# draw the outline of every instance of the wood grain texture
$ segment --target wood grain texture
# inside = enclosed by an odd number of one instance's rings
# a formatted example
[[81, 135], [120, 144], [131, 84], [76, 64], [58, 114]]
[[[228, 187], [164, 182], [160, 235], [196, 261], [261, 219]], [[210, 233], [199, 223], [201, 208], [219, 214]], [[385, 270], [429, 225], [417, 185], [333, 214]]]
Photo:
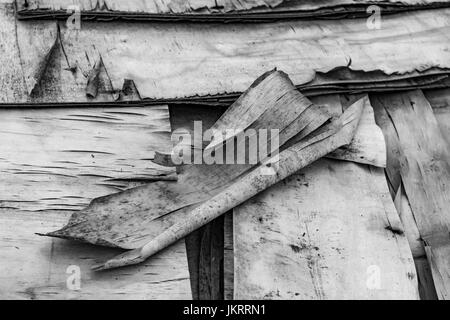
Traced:
[[[126, 268], [109, 272], [95, 273], [89, 268], [97, 261], [117, 254], [118, 249], [103, 248], [57, 239], [46, 238], [37, 236], [35, 232], [44, 233], [64, 225], [69, 217], [70, 212], [49, 211], [43, 212], [23, 212], [16, 210], [0, 209], [0, 253], [2, 260], [0, 267], [0, 298], [5, 299], [81, 299], [85, 300], [96, 299], [191, 299], [186, 253], [184, 243], [180, 242], [162, 252], [150, 261], [137, 267]], [[68, 266], [76, 266], [80, 268], [81, 284], [80, 290], [71, 290], [67, 283], [72, 284], [70, 276], [72, 271]]]
[[170, 135], [169, 114], [167, 106], [153, 107], [99, 108], [78, 108], [74, 107], [43, 109], [0, 109], [0, 170], [2, 177], [0, 207], [27, 210], [66, 209], [73, 210], [83, 208], [94, 198], [117, 192], [128, 188], [157, 180], [176, 179], [174, 169], [156, 165], [151, 161], [155, 150], [170, 150]]
[[398, 140], [398, 153], [399, 171], [421, 239], [424, 243], [424, 248], [430, 264], [438, 297], [442, 299], [447, 299], [450, 286], [449, 265], [449, 228], [450, 216], [447, 210], [450, 204], [449, 190], [450, 180], [450, 162], [449, 145], [443, 136], [430, 105], [421, 91], [411, 91], [400, 94], [386, 94], [379, 97], [380, 107], [385, 109], [395, 130], [394, 134]]
[[[294, 21], [265, 24], [222, 25], [214, 24], [203, 25], [188, 23], [164, 24], [85, 22], [80, 30], [68, 29], [60, 22], [62, 49], [65, 53], [55, 60], [54, 75], [58, 79], [56, 88], [77, 88], [78, 83], [87, 83], [86, 73], [91, 70], [101, 56], [111, 81], [112, 91], [116, 92], [122, 90], [125, 78], [133, 80], [142, 98], [153, 98], [168, 99], [241, 92], [245, 90], [258, 75], [275, 67], [287, 71], [296, 85], [304, 84], [313, 79], [316, 71], [328, 72], [338, 66], [346, 66], [351, 59], [352, 70], [371, 71], [376, 69], [388, 75], [409, 73], [416, 75], [432, 67], [441, 68], [450, 67], [446, 56], [450, 24], [446, 18], [450, 9], [403, 13], [400, 19], [395, 16], [386, 16], [383, 20], [383, 29], [367, 31], [365, 19], [321, 21]], [[36, 39], [53, 35], [47, 46], [51, 48], [56, 38], [52, 28], [45, 30]], [[73, 98], [68, 92], [67, 96], [55, 95], [59, 101], [67, 101]], [[29, 101], [27, 96], [21, 100], [9, 98], [8, 102]], [[14, 20], [9, 19], [8, 28], [14, 29]], [[32, 28], [37, 23], [21, 22]]]
[[[131, 100], [125, 94], [135, 83], [137, 90], [137, 99], [163, 99], [162, 103], [184, 99], [214, 104], [225, 99], [228, 107], [256, 76], [269, 69], [277, 67], [289, 73], [297, 86], [308, 96], [336, 92], [394, 90], [413, 88], [449, 86], [443, 80], [450, 72], [438, 68], [450, 67], [445, 58], [448, 43], [445, 30], [449, 27], [445, 18], [449, 9], [407, 13], [400, 19], [388, 16], [383, 21], [383, 29], [366, 32], [366, 19], [327, 21], [293, 21], [268, 24], [221, 25], [215, 24], [201, 25], [183, 22], [172, 24], [155, 23], [85, 22], [80, 30], [68, 29], [64, 22], [46, 21], [16, 21], [12, 0], [0, 5], [3, 32], [1, 37], [6, 49], [0, 79], [7, 89], [1, 98], [0, 103], [53, 103], [80, 102], [84, 103], [103, 102], [115, 103]], [[86, 91], [88, 79], [102, 60], [95, 96]], [[348, 65], [351, 59], [352, 73], [335, 67]], [[422, 47], [431, 49], [414, 55], [410, 53]], [[433, 26], [426, 24], [431, 19], [435, 22]], [[315, 77], [315, 71], [325, 73]], [[323, 39], [322, 32], [330, 35]], [[370, 71], [366, 76], [363, 71]]]
[[[417, 280], [412, 258], [406, 238], [387, 229], [395, 222], [396, 213], [387, 190], [382, 169], [346, 162], [322, 159], [235, 209], [234, 216], [234, 246], [235, 260], [234, 299], [418, 299]], [[379, 286], [372, 287], [370, 277], [373, 270], [379, 271]]]
[[[133, 79], [142, 97], [153, 98], [170, 98], [244, 91], [256, 77], [265, 71], [276, 67], [288, 73], [295, 84], [301, 84], [313, 79], [314, 70], [327, 71], [337, 66], [347, 65], [350, 57], [353, 69], [369, 71], [376, 67], [387, 74], [423, 70], [431, 66], [444, 68], [449, 67], [445, 52], [449, 49], [447, 37], [450, 24], [447, 18], [450, 8], [437, 11], [424, 11], [404, 14], [401, 20], [391, 16], [383, 18], [383, 29], [367, 33], [364, 19], [308, 22], [296, 21], [285, 23], [234, 26], [230, 25], [211, 25], [207, 27], [193, 24], [153, 25], [115, 23], [113, 29], [109, 23], [84, 23], [80, 31], [62, 29], [62, 40], [70, 65], [76, 65], [83, 70], [89, 69], [86, 57], [101, 54], [114, 88], [121, 88], [125, 79]], [[425, 21], [434, 21], [431, 26]]]

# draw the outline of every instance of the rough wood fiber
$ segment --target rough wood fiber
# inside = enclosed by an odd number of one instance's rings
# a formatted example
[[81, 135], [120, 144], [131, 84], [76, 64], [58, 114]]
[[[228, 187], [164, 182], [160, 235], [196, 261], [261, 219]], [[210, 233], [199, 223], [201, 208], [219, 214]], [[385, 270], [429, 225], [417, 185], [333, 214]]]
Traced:
[[[366, 30], [365, 19], [327, 21], [294, 21], [273, 24], [241, 25], [236, 29], [234, 25], [207, 24], [207, 27], [190, 23], [164, 24], [85, 22], [80, 30], [67, 29], [64, 22], [59, 22], [61, 38], [55, 21], [40, 22], [15, 21], [13, 3], [2, 3], [0, 11], [6, 55], [3, 62], [2, 83], [6, 84], [7, 92], [1, 96], [0, 103], [62, 103], [78, 101], [83, 103], [129, 101], [125, 93], [132, 87], [138, 90], [136, 98], [156, 98], [166, 100], [153, 102], [162, 104], [183, 99], [188, 102], [199, 101], [203, 103], [230, 105], [257, 75], [270, 68], [279, 67], [291, 74], [294, 82], [308, 96], [321, 94], [368, 90], [372, 91], [449, 86], [443, 82], [449, 72], [438, 68], [450, 67], [444, 57], [448, 42], [444, 37], [445, 31], [437, 33], [436, 29], [445, 30], [448, 26], [445, 16], [447, 10], [435, 11], [431, 17], [430, 12], [410, 13], [400, 19], [384, 17], [382, 30]], [[96, 96], [87, 91], [88, 80], [100, 61], [104, 63], [99, 70]], [[425, 46], [431, 49], [413, 56], [411, 52]], [[388, 42], [402, 45], [388, 48], [385, 37], [395, 39]], [[311, 84], [304, 84], [313, 79], [315, 71], [331, 72], [318, 75]], [[351, 59], [352, 72], [336, 66], [347, 66]], [[434, 20], [433, 30], [425, 21]], [[328, 40], [323, 39], [322, 32], [329, 34]], [[348, 39], [348, 29], [355, 30]], [[279, 43], [274, 52], [273, 42]], [[366, 75], [361, 71], [372, 71]], [[410, 28], [404, 30], [406, 23]]]
[[296, 85], [312, 80], [315, 70], [327, 71], [337, 66], [347, 65], [350, 58], [355, 70], [373, 71], [374, 66], [389, 74], [425, 69], [431, 66], [440, 67], [450, 67], [445, 53], [449, 48], [447, 36], [450, 24], [447, 18], [450, 8], [438, 11], [427, 11], [403, 14], [402, 19], [387, 16], [383, 20], [383, 28], [368, 33], [365, 24], [366, 19], [309, 22], [295, 21], [287, 23], [236, 26], [232, 25], [211, 25], [207, 27], [193, 24], [167, 25], [152, 25], [115, 23], [113, 29], [109, 23], [84, 23], [80, 31], [62, 29], [62, 40], [70, 65], [77, 65], [83, 70], [88, 69], [85, 52], [90, 56], [100, 53], [111, 78], [114, 88], [122, 88], [124, 78], [133, 79], [142, 97], [157, 98], [170, 98], [244, 91], [256, 77], [266, 70], [276, 67], [288, 73]]
[[449, 146], [444, 139], [430, 105], [423, 95], [421, 91], [410, 91], [399, 94], [388, 94], [378, 97], [379, 108], [384, 108], [395, 129], [394, 133], [398, 139], [398, 154], [400, 175], [415, 219], [420, 236], [424, 243], [426, 253], [429, 260], [438, 297], [442, 299], [448, 299], [450, 287], [449, 263], [450, 249], [449, 229], [450, 217], [448, 210], [450, 203], [449, 191], [450, 171], [450, 163]]
[[[5, 299], [186, 299], [191, 299], [186, 253], [183, 242], [178, 243], [163, 252], [147, 263], [139, 266], [99, 274], [91, 272], [90, 268], [99, 259], [106, 258], [117, 253], [118, 249], [102, 248], [56, 239], [47, 238], [36, 236], [35, 231], [44, 233], [61, 226], [67, 222], [70, 212], [47, 211], [35, 213], [1, 209], [0, 214], [0, 254], [2, 261], [0, 265], [0, 298]], [[70, 266], [79, 266], [81, 273], [80, 290], [71, 290], [66, 283], [73, 284]]]
[[156, 180], [176, 179], [174, 169], [156, 165], [151, 161], [155, 150], [170, 150], [170, 135], [169, 114], [167, 106], [153, 107], [99, 108], [77, 108], [73, 107], [42, 109], [0, 109], [0, 170], [2, 177], [0, 188], [0, 208], [13, 208], [25, 210], [64, 209], [72, 210], [81, 209], [89, 203], [92, 199]]
[[[234, 299], [414, 299], [418, 297], [416, 276], [411, 254], [405, 237], [388, 230], [395, 209], [390, 201], [382, 170], [347, 162], [322, 159], [235, 209], [234, 216], [234, 248], [235, 260]], [[380, 284], [371, 283], [371, 275], [379, 271]]]
[[[441, 68], [450, 67], [447, 59], [449, 24], [447, 17], [449, 9], [405, 13], [400, 20], [394, 16], [383, 17], [383, 29], [367, 31], [365, 19], [318, 21], [294, 21], [265, 24], [225, 25], [210, 24], [204, 25], [186, 23], [164, 24], [85, 22], [80, 30], [69, 30], [60, 22], [62, 50], [65, 54], [58, 54], [62, 59], [55, 61], [59, 86], [77, 87], [77, 83], [87, 82], [85, 75], [101, 56], [109, 76], [113, 90], [121, 90], [125, 79], [133, 80], [142, 98], [179, 98], [244, 91], [258, 75], [266, 70], [277, 67], [289, 73], [297, 86], [314, 79], [314, 71], [329, 71], [338, 66], [347, 66], [350, 60], [353, 70], [373, 71], [374, 67], [387, 75], [412, 73], [416, 74], [432, 67]], [[35, 40], [52, 39], [45, 42], [49, 49], [55, 44], [56, 34], [53, 25], [36, 36]], [[9, 17], [4, 23], [13, 32], [15, 22]], [[27, 95], [20, 100], [11, 98], [7, 102], [29, 101]], [[31, 28], [37, 24], [22, 22], [16, 23]], [[67, 101], [71, 98], [69, 94], [58, 99]], [[7, 35], [14, 42], [14, 32]], [[20, 50], [12, 47], [10, 52]], [[34, 61], [43, 62], [36, 57]]]

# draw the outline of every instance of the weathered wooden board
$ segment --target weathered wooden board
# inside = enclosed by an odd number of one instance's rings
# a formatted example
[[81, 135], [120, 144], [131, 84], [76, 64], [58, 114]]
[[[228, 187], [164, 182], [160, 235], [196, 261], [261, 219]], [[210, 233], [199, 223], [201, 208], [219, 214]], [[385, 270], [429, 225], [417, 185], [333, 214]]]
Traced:
[[[4, 70], [2, 78], [11, 77], [15, 80], [9, 82], [8, 90], [21, 93], [5, 95], [1, 100], [8, 103], [54, 101], [58, 102], [89, 101], [84, 90], [90, 72], [101, 57], [104, 63], [104, 81], [107, 85], [100, 92], [114, 101], [124, 84], [125, 79], [133, 80], [142, 98], [156, 98], [167, 99], [238, 92], [244, 91], [258, 75], [274, 67], [280, 68], [289, 74], [296, 85], [301, 85], [313, 79], [316, 71], [326, 72], [340, 66], [348, 66], [350, 59], [353, 70], [371, 71], [378, 70], [387, 74], [420, 76], [423, 71], [433, 67], [438, 68], [450, 67], [446, 54], [450, 42], [448, 38], [450, 23], [447, 18], [450, 9], [410, 12], [397, 16], [387, 16], [383, 18], [383, 27], [378, 30], [367, 30], [366, 19], [319, 21], [294, 21], [265, 24], [222, 25], [185, 23], [169, 24], [160, 23], [84, 22], [80, 30], [66, 28], [65, 23], [60, 22], [61, 38], [58, 42], [55, 22], [39, 23], [20, 21], [15, 21], [11, 4], [1, 4], [2, 26], [8, 31], [3, 34], [8, 51], [17, 63], [12, 64], [6, 59], [1, 65], [23, 66], [31, 70]], [[34, 89], [33, 97], [26, 95]], [[48, 78], [42, 85], [39, 79]], [[45, 87], [46, 83], [52, 83], [51, 87]], [[21, 58], [19, 52], [27, 54]], [[40, 87], [33, 89], [36, 82]], [[42, 93], [50, 95], [47, 99]], [[432, 27], [427, 21], [433, 21]]]
[[[422, 71], [430, 67], [450, 67], [446, 52], [449, 48], [450, 23], [447, 18], [450, 8], [437, 11], [423, 11], [403, 14], [401, 19], [391, 16], [383, 18], [383, 29], [367, 31], [365, 19], [322, 21], [291, 21], [287, 23], [248, 25], [203, 25], [183, 23], [173, 25], [157, 24], [93, 23], [86, 22], [80, 30], [69, 30], [62, 27], [62, 41], [70, 66], [76, 66], [82, 70], [89, 70], [89, 65], [86, 56], [93, 57], [101, 55], [115, 90], [122, 88], [124, 79], [133, 79], [142, 97], [153, 98], [170, 98], [244, 91], [252, 81], [265, 71], [276, 67], [288, 73], [295, 85], [305, 83], [314, 78], [314, 70], [327, 71], [337, 66], [345, 66], [351, 58], [353, 69], [368, 71], [376, 68], [388, 74]], [[426, 21], [434, 21], [430, 26]]]
[[449, 235], [450, 217], [448, 210], [450, 203], [450, 148], [443, 136], [430, 105], [421, 91], [411, 91], [398, 94], [386, 94], [378, 97], [378, 108], [384, 108], [396, 131], [390, 134], [397, 136], [399, 171], [414, 217], [422, 241], [424, 241], [425, 249], [430, 264], [439, 299], [448, 299], [450, 287], [449, 262]]
[[156, 150], [169, 152], [171, 148], [169, 114], [167, 105], [146, 107], [104, 108], [78, 108], [72, 107], [37, 109], [0, 109], [0, 173], [2, 177], [0, 188], [0, 207], [27, 210], [66, 209], [72, 210], [84, 208], [92, 199], [156, 180], [176, 179], [175, 169], [156, 165], [151, 160]]
[[[119, 250], [104, 248], [57, 239], [39, 237], [35, 232], [44, 233], [60, 227], [66, 223], [71, 212], [48, 211], [44, 212], [23, 212], [18, 210], [0, 209], [0, 299], [191, 299], [186, 253], [183, 241], [179, 242], [156, 256], [152, 260], [138, 266], [100, 273], [93, 272], [90, 268], [98, 261], [117, 254]], [[80, 277], [80, 287], [78, 291], [76, 278], [78, 270]]]
[[234, 216], [234, 299], [418, 299], [417, 280], [411, 253], [405, 236], [396, 232], [399, 221], [388, 192], [382, 169], [342, 161], [322, 159], [235, 209]]

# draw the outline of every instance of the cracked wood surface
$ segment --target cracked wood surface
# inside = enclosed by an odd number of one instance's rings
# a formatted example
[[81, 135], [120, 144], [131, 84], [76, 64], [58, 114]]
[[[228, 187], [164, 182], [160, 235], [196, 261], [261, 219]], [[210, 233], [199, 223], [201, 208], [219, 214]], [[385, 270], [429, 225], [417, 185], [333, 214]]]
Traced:
[[[80, 30], [66, 29], [64, 22], [59, 23], [61, 33], [58, 41], [57, 22], [45, 22], [15, 21], [12, 4], [3, 3], [0, 8], [4, 30], [11, 30], [3, 33], [8, 52], [18, 63], [2, 62], [6, 71], [1, 73], [2, 82], [8, 85], [9, 94], [3, 95], [1, 101], [5, 103], [30, 102], [41, 102], [96, 101], [86, 96], [85, 89], [89, 75], [101, 58], [104, 64], [103, 80], [104, 86], [98, 92], [105, 99], [116, 100], [124, 85], [125, 79], [133, 80], [141, 98], [170, 99], [235, 93], [244, 91], [256, 77], [265, 71], [277, 67], [289, 73], [295, 85], [303, 85], [314, 78], [316, 71], [326, 72], [350, 63], [353, 70], [373, 71], [378, 70], [386, 74], [385, 81], [391, 77], [423, 77], [431, 67], [445, 77], [449, 72], [438, 69], [450, 67], [447, 57], [450, 24], [447, 18], [450, 9], [430, 10], [403, 13], [399, 16], [386, 16], [383, 20], [383, 28], [376, 30], [367, 30], [366, 19], [319, 21], [294, 21], [265, 24], [222, 25], [212, 24], [202, 25], [182, 22], [174, 24], [155, 23], [95, 22], [84, 22]], [[401, 81], [393, 85], [396, 89], [421, 85], [414, 81]], [[328, 86], [318, 87], [314, 81], [315, 90], [331, 90]], [[371, 84], [384, 88], [386, 84], [378, 83], [379, 79]], [[349, 90], [348, 84], [332, 90]], [[19, 51], [28, 55], [20, 60]], [[355, 90], [361, 90], [362, 86], [353, 84]], [[17, 67], [22, 63], [22, 70]], [[34, 90], [33, 95], [27, 95]]]
[[[156, 256], [151, 260], [139, 266], [100, 273], [93, 272], [90, 268], [98, 261], [117, 254], [120, 250], [108, 248], [104, 248], [62, 240], [36, 236], [35, 232], [44, 233], [64, 225], [69, 217], [70, 212], [58, 211], [28, 212], [0, 209], [0, 298], [5, 299], [84, 299], [191, 299], [186, 253], [183, 241], [178, 242]], [[80, 290], [71, 290], [74, 286], [72, 269], [79, 266], [80, 274]]]
[[[405, 236], [388, 230], [397, 214], [389, 196], [382, 169], [342, 161], [321, 159], [298, 173], [234, 209], [234, 299], [418, 299], [417, 280], [411, 253]], [[380, 283], [371, 282], [378, 274]]]
[[[401, 19], [389, 16], [383, 19], [383, 29], [366, 31], [365, 19], [308, 22], [294, 21], [287, 23], [236, 26], [232, 25], [215, 25], [203, 26], [190, 24], [164, 25], [124, 24], [92, 23], [86, 22], [80, 31], [62, 29], [62, 40], [70, 65], [76, 65], [83, 70], [89, 69], [85, 55], [94, 56], [101, 54], [114, 88], [122, 88], [124, 78], [134, 80], [141, 96], [149, 98], [170, 98], [244, 91], [256, 77], [265, 71], [276, 67], [288, 73], [295, 84], [302, 84], [314, 78], [314, 70], [327, 71], [337, 66], [347, 65], [350, 59], [355, 70], [371, 71], [375, 67], [388, 74], [423, 70], [432, 66], [444, 68], [450, 66], [445, 52], [449, 49], [448, 32], [450, 24], [447, 18], [450, 8], [437, 11], [424, 11], [404, 14]], [[433, 21], [432, 25], [426, 21]]]
[[0, 172], [2, 176], [2, 183], [0, 187], [0, 208], [12, 208], [26, 210], [66, 209], [71, 210], [82, 209], [93, 199], [129, 188], [158, 180], [176, 179], [174, 168], [158, 166], [151, 161], [156, 150], [171, 151], [169, 115], [167, 106], [154, 106], [149, 107], [103, 108], [79, 108], [71, 107], [43, 109], [0, 109]]

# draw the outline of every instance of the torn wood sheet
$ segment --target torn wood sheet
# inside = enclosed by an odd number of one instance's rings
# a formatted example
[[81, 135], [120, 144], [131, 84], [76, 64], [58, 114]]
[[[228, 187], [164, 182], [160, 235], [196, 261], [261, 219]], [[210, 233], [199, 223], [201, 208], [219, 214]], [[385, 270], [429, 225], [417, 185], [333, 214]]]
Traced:
[[[294, 84], [304, 84], [314, 78], [314, 70], [325, 72], [339, 66], [347, 65], [350, 60], [353, 70], [371, 71], [375, 67], [387, 74], [423, 71], [431, 67], [442, 68], [450, 67], [446, 54], [450, 42], [446, 37], [450, 24], [447, 18], [450, 8], [437, 11], [425, 11], [403, 14], [401, 19], [390, 16], [383, 20], [384, 28], [367, 33], [365, 19], [328, 21], [295, 21], [287, 23], [252, 25], [243, 25], [238, 28], [232, 25], [211, 25], [207, 27], [193, 24], [155, 25], [150, 28], [146, 25], [117, 23], [84, 23], [80, 30], [61, 29], [61, 39], [70, 66], [75, 66], [80, 70], [88, 70], [90, 66], [86, 57], [101, 55], [115, 89], [122, 88], [124, 79], [133, 79], [142, 98], [179, 98], [197, 95], [210, 95], [222, 93], [243, 92], [255, 78], [265, 71], [276, 67], [289, 73]], [[433, 21], [432, 27], [427, 21]], [[273, 47], [275, 41], [279, 46]]]
[[152, 107], [100, 108], [78, 108], [74, 107], [27, 109], [0, 109], [0, 170], [3, 182], [0, 188], [0, 208], [10, 208], [26, 210], [66, 209], [71, 210], [82, 209], [93, 199], [129, 188], [158, 180], [176, 179], [174, 168], [159, 166], [152, 162], [155, 150], [171, 150], [169, 115], [168, 106], [150, 106]]
[[[395, 131], [387, 134], [395, 134], [398, 139], [398, 168], [401, 179], [411, 206], [412, 212], [431, 267], [437, 294], [440, 299], [448, 299], [450, 287], [449, 263], [448, 259], [450, 244], [449, 234], [450, 218], [446, 210], [450, 205], [450, 196], [448, 181], [450, 181], [450, 159], [449, 146], [443, 136], [430, 105], [421, 91], [410, 91], [399, 94], [384, 94], [377, 97], [377, 108], [382, 109], [387, 113]], [[392, 174], [398, 174], [393, 169]], [[387, 171], [390, 176], [391, 171]]]
[[[72, 216], [68, 226], [59, 231], [50, 234], [51, 235], [81, 240], [93, 243], [132, 249], [143, 245], [177, 220], [183, 220], [195, 204], [205, 201], [225, 188], [232, 181], [256, 165], [254, 164], [234, 164], [198, 164], [181, 166], [177, 182], [157, 182], [140, 187], [131, 189], [115, 195], [96, 199], [84, 210], [76, 213]], [[255, 83], [236, 103], [245, 109], [241, 102], [250, 103], [255, 110], [262, 109], [254, 114], [254, 118], [247, 123], [245, 128], [276, 128], [281, 130], [292, 123], [297, 123], [297, 131], [283, 132], [279, 141], [285, 141], [305, 129], [303, 135], [313, 131], [331, 118], [324, 113], [322, 109], [314, 105], [301, 95], [294, 87], [286, 74], [278, 71], [271, 71], [260, 77]], [[284, 110], [291, 118], [284, 117], [274, 119], [263, 112], [265, 110]], [[196, 134], [203, 135], [203, 131]], [[316, 119], [311, 123], [310, 119]], [[223, 117], [227, 117], [226, 112]]]
[[101, 260], [118, 253], [116, 249], [94, 247], [90, 245], [36, 236], [35, 232], [44, 233], [64, 225], [69, 217], [70, 212], [55, 211], [25, 212], [17, 210], [0, 209], [0, 254], [2, 258], [0, 278], [0, 299], [52, 300], [57, 299], [103, 300], [108, 299], [118, 300], [125, 299], [152, 300], [179, 299], [188, 300], [192, 298], [189, 282], [189, 275], [184, 242], [180, 242], [157, 255], [150, 261], [139, 266], [97, 274], [91, 271], [91, 266]]
[[[382, 7], [384, 14], [408, 10], [439, 7], [447, 5], [444, 1], [432, 0], [411, 0], [407, 1], [385, 0], [360, 1], [356, 0], [307, 1], [289, 0], [254, 0], [250, 1], [218, 0], [191, 0], [187, 1], [165, 0], [160, 1], [152, 0], [145, 1], [133, 0], [129, 1], [104, 0], [95, 2], [89, 1], [79, 1], [76, 8], [81, 12], [83, 18], [93, 19], [118, 18], [133, 20], [147, 20], [168, 21], [172, 20], [209, 21], [263, 21], [287, 18], [325, 18], [367, 16], [367, 7], [374, 4]], [[20, 19], [27, 19], [64, 18], [70, 14], [70, 9], [75, 10], [73, 1], [65, 0], [56, 2], [47, 0], [17, 0]]]
[[263, 160], [254, 170], [250, 170], [231, 183], [222, 191], [192, 209], [185, 220], [180, 220], [141, 247], [121, 254], [95, 267], [96, 270], [103, 270], [141, 263], [164, 248], [183, 238], [204, 225], [273, 185], [340, 147], [350, 144], [358, 127], [364, 106], [360, 99], [351, 106], [338, 118], [322, 126], [315, 131], [298, 142], [286, 143], [287, 147], [278, 154], [270, 157], [267, 161]]
[[[261, 24], [230, 25], [179, 23], [175, 25], [113, 22], [83, 22], [82, 29], [68, 29], [63, 22], [58, 23], [61, 30], [59, 42], [54, 22], [30, 39], [45, 44], [47, 54], [35, 57], [36, 65], [42, 65], [46, 61], [47, 68], [33, 68], [48, 73], [34, 76], [34, 83], [38, 83], [39, 88], [27, 88], [22, 84], [23, 72], [14, 70], [2, 73], [2, 77], [17, 77], [16, 81], [11, 82], [9, 90], [20, 91], [21, 95], [1, 97], [3, 102], [12, 103], [90, 101], [85, 90], [90, 72], [101, 58], [105, 72], [102, 77], [106, 85], [98, 92], [113, 100], [118, 99], [126, 81], [133, 80], [141, 99], [184, 99], [190, 97], [189, 101], [213, 102], [219, 100], [224, 95], [243, 92], [257, 76], [269, 69], [277, 67], [289, 73], [295, 85], [302, 86], [314, 80], [316, 71], [325, 73], [339, 66], [351, 65], [352, 70], [377, 71], [386, 75], [383, 83], [378, 74], [372, 75], [378, 81], [372, 82], [367, 79], [350, 84], [346, 78], [333, 80], [338, 86], [332, 85], [327, 77], [311, 83], [312, 88], [306, 95], [366, 89], [375, 82], [379, 90], [391, 87], [396, 90], [440, 83], [449, 74], [444, 68], [450, 67], [446, 54], [450, 42], [447, 37], [450, 24], [447, 18], [450, 9], [440, 9], [405, 13], [400, 16], [386, 16], [383, 20], [383, 28], [376, 30], [367, 30], [366, 19], [319, 21], [295, 21]], [[34, 52], [32, 43], [19, 39], [28, 37], [19, 32], [15, 41], [13, 32], [6, 34], [11, 44], [10, 52]], [[0, 12], [7, 18], [3, 22], [12, 32], [17, 24], [17, 29], [43, 27], [41, 22], [14, 21], [12, 13], [6, 14], [4, 4]], [[352, 77], [359, 77], [362, 72], [354, 72]], [[25, 94], [34, 90], [32, 98]], [[17, 41], [21, 47], [14, 46]], [[27, 48], [20, 48], [27, 43]], [[47, 78], [43, 83], [38, 81]]]
[[[253, 176], [259, 169], [252, 171], [247, 175], [239, 177], [253, 167], [250, 165], [192, 165], [184, 167], [177, 183], [166, 183], [160, 182], [126, 191], [120, 194], [94, 200], [87, 209], [73, 215], [67, 226], [48, 235], [90, 242], [96, 244], [126, 248], [140, 247], [155, 238], [162, 237], [168, 228], [176, 228], [180, 225], [184, 227], [189, 226], [186, 222], [197, 216], [191, 212], [198, 212], [202, 214], [215, 206], [208, 206], [208, 199], [221, 199], [223, 193], [228, 196], [231, 191], [221, 192], [225, 190], [239, 190], [239, 195], [245, 197], [247, 191], [251, 193], [252, 188], [238, 188], [231, 184], [240, 185], [242, 179]], [[305, 164], [319, 157], [324, 156], [339, 146], [349, 144], [357, 130], [367, 99], [361, 99], [343, 116], [355, 118], [351, 120], [338, 120], [336, 129], [334, 120], [326, 131], [319, 131], [303, 141], [288, 138], [298, 135], [307, 137], [308, 133], [321, 126], [329, 117], [324, 117], [321, 122], [310, 121], [323, 112], [323, 108], [318, 108], [299, 94], [283, 72], [273, 71], [262, 75], [231, 108], [216, 121], [217, 129], [226, 128], [226, 123], [235, 123], [231, 120], [234, 113], [239, 117], [242, 128], [289, 127], [294, 123], [297, 130], [281, 130], [281, 141], [287, 141], [286, 145], [290, 147], [282, 152], [283, 157], [280, 166], [290, 168], [294, 160], [297, 166], [303, 163], [300, 159], [303, 152], [311, 152], [313, 159], [308, 155]], [[339, 144], [338, 136], [334, 137], [335, 131], [339, 134], [339, 121], [344, 121], [341, 125], [351, 131], [351, 135]], [[279, 103], [286, 114], [294, 113], [289, 117], [269, 117], [271, 113], [277, 112]], [[194, 223], [185, 233], [181, 230], [181, 238], [199, 226]], [[220, 205], [221, 209], [237, 205], [232, 201], [225, 205]], [[115, 263], [105, 265], [106, 268], [119, 266]], [[241, 110], [246, 110], [247, 119], [241, 115]], [[194, 209], [197, 203], [207, 202]], [[283, 175], [279, 174], [276, 178], [281, 179]], [[265, 188], [253, 191], [257, 193]], [[247, 182], [246, 186], [254, 185]], [[209, 220], [201, 219], [202, 223]], [[261, 105], [258, 101], [265, 101]], [[151, 198], [151, 205], [147, 202]], [[210, 209], [203, 211], [203, 207]], [[116, 224], [118, 218], [121, 222]], [[134, 259], [134, 264], [139, 259]], [[363, 120], [362, 125], [366, 125]]]

